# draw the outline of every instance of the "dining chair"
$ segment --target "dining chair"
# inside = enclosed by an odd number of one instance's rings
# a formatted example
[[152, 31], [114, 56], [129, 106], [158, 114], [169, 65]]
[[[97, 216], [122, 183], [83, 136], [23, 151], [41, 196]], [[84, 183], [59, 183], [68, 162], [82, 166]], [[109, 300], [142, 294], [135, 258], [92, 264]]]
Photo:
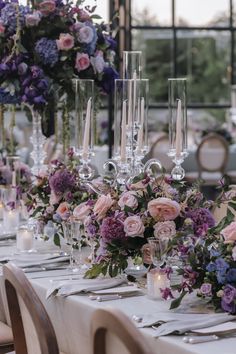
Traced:
[[12, 329], [6, 324], [5, 323], [0, 321], [0, 354], [3, 354], [11, 352], [14, 348], [13, 339]]
[[107, 354], [109, 353], [106, 348], [106, 337], [108, 333], [111, 333], [121, 341], [130, 354], [152, 354], [154, 353], [150, 348], [148, 343], [145, 338], [140, 331], [135, 326], [127, 316], [117, 309], [111, 308], [107, 309], [96, 309], [92, 317], [91, 327], [93, 351], [91, 352], [94, 354]]
[[148, 154], [148, 159], [156, 158], [157, 159], [161, 162], [162, 166], [165, 170], [167, 173], [171, 171], [174, 166], [174, 164], [170, 157], [167, 154], [169, 150], [169, 139], [168, 134], [164, 133], [158, 137], [152, 145], [149, 153]]
[[59, 354], [59, 351], [55, 332], [49, 317], [41, 301], [22, 270], [14, 265], [9, 263], [3, 266], [3, 273], [6, 293], [14, 341], [15, 354]]
[[213, 186], [218, 185], [220, 179], [221, 179], [225, 172], [229, 154], [229, 146], [227, 141], [220, 135], [216, 133], [209, 133], [202, 139], [197, 148], [196, 153], [196, 158], [197, 162], [198, 170], [197, 172], [190, 172], [192, 171], [186, 173], [185, 179], [189, 181], [193, 181], [199, 178], [203, 180], [205, 185], [209, 186]]

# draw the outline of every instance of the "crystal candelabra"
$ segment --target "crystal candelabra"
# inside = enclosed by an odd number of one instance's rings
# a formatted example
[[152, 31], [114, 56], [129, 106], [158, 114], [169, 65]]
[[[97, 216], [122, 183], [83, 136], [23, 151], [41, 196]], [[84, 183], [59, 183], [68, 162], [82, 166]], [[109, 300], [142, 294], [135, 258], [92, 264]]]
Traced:
[[175, 165], [171, 172], [171, 175], [174, 180], [182, 180], [185, 175], [185, 171], [181, 165], [188, 154], [187, 149], [187, 117], [186, 100], [187, 102], [186, 93], [186, 84], [187, 82], [185, 78], [181, 79], [168, 79], [169, 93], [169, 129], [170, 149], [168, 154], [172, 159]]

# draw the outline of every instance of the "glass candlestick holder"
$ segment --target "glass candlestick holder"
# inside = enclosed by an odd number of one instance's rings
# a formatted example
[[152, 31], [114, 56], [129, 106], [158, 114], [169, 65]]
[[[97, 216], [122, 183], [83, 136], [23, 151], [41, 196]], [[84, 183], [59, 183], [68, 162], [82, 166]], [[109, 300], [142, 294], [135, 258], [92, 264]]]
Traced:
[[141, 77], [142, 67], [142, 61], [141, 63], [142, 57], [142, 52], [140, 51], [123, 51], [123, 79], [133, 79], [135, 75], [135, 77], [138, 79], [142, 78]]
[[185, 172], [181, 165], [188, 154], [187, 149], [187, 80], [184, 78], [178, 78], [174, 79], [168, 79], [169, 97], [169, 138], [170, 146], [168, 156], [170, 156], [175, 165], [175, 166], [171, 172], [171, 175], [174, 180], [181, 180], [185, 177]]

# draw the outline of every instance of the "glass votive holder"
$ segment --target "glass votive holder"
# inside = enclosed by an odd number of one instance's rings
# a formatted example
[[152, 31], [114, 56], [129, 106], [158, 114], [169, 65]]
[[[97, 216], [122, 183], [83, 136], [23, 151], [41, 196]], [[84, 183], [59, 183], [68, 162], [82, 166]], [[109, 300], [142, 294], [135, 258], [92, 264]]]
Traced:
[[155, 268], [150, 270], [147, 274], [147, 294], [149, 298], [154, 299], [161, 299], [162, 297], [162, 291], [166, 290], [164, 289], [170, 286], [170, 282], [166, 274], [162, 269], [158, 268]]
[[5, 233], [14, 233], [17, 231], [19, 223], [19, 210], [17, 209], [9, 209], [5, 207], [3, 209], [3, 228]]
[[0, 200], [0, 220], [4, 219], [3, 218], [3, 211], [4, 207], [2, 202]]
[[16, 238], [16, 242], [17, 250], [21, 252], [30, 252], [33, 250], [34, 246], [34, 236], [33, 229], [29, 228], [27, 225], [22, 225], [19, 229], [18, 227]]

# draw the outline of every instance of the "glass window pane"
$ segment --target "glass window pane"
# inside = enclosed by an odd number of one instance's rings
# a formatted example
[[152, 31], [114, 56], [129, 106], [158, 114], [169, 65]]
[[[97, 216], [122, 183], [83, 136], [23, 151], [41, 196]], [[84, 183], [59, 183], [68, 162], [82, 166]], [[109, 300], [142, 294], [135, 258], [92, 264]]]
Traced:
[[230, 68], [230, 31], [202, 31], [177, 31], [177, 68], [178, 76], [181, 77], [186, 76], [189, 82], [188, 89], [188, 99], [189, 103], [218, 103], [225, 104], [229, 103]]
[[133, 30], [132, 34], [133, 44], [133, 50], [142, 50], [142, 57], [143, 67], [142, 78], [150, 78], [150, 103], [163, 103], [168, 101], [168, 97], [167, 78], [173, 76], [172, 72], [172, 56], [173, 36], [172, 31], [166, 30]]
[[176, 25], [181, 26], [205, 26], [218, 26], [220, 27], [225, 26], [229, 26], [229, 15], [230, 9], [229, 4], [229, 0], [176, 0]]
[[150, 0], [132, 0], [132, 25], [155, 25], [170, 26], [172, 21], [171, 10], [171, 0], [154, 0], [156, 1]]

